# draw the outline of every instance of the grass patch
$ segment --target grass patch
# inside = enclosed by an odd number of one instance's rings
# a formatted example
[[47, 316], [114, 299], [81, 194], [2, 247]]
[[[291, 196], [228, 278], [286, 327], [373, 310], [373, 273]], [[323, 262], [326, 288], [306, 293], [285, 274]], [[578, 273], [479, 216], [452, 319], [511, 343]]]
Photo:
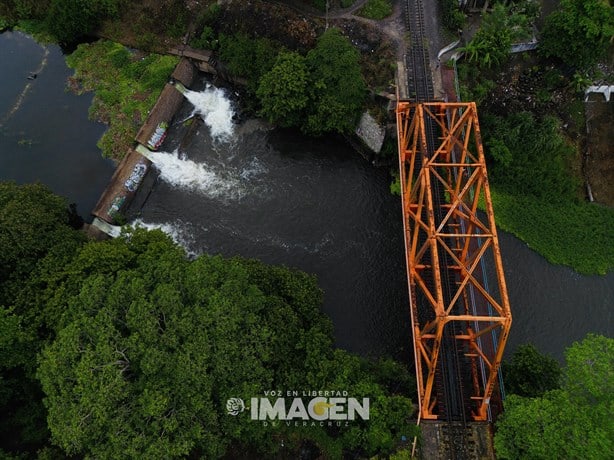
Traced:
[[359, 15], [370, 19], [379, 20], [383, 19], [392, 14], [392, 4], [390, 0], [369, 0], [364, 7], [360, 10]]
[[580, 273], [604, 275], [614, 268], [614, 210], [601, 205], [585, 203], [553, 203], [546, 199], [540, 199], [531, 196], [515, 195], [499, 191], [494, 188], [491, 190], [497, 225], [526, 242], [528, 246], [541, 254], [551, 263], [570, 266]]
[[45, 25], [42, 20], [32, 19], [30, 20], [22, 20], [18, 21], [14, 28], [14, 29], [22, 32], [32, 36], [38, 43], [43, 45], [48, 44], [56, 43], [57, 41], [47, 30]]
[[401, 196], [401, 187], [399, 171], [396, 169], [391, 169], [391, 175], [393, 179], [393, 180], [390, 184], [390, 190], [391, 194], [398, 196]]
[[91, 44], [81, 44], [74, 53], [67, 57], [67, 62], [70, 67], [75, 69], [75, 75], [71, 79], [71, 85], [77, 92], [94, 91], [95, 96], [89, 112], [90, 118], [106, 123], [110, 126], [98, 142], [104, 157], [120, 160], [133, 144], [135, 135], [150, 111], [178, 61], [176, 57], [151, 54], [142, 58], [138, 58], [122, 45], [108, 41], [101, 41]]
[[573, 177], [569, 166], [575, 152], [574, 148], [562, 134], [559, 120], [551, 116], [545, 116], [540, 119], [529, 112], [520, 112], [503, 117], [485, 114], [482, 119], [482, 128], [484, 132], [484, 141], [489, 162], [489, 175], [500, 190], [515, 194], [523, 194], [558, 202], [573, 202], [576, 198], [580, 182]]

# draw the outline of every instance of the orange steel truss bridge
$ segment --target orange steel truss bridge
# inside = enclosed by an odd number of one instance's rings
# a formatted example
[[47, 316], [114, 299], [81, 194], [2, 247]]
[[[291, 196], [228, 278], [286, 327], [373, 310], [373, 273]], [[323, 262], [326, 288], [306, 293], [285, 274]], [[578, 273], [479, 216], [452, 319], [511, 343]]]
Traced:
[[[490, 420], [490, 399], [498, 395], [499, 369], [512, 320], [501, 259], [475, 103], [417, 102], [399, 101], [396, 109], [402, 205], [414, 351], [419, 399], [419, 419], [435, 419], [451, 421]], [[494, 269], [494, 273], [485, 274], [484, 264]], [[486, 212], [478, 211], [479, 204]]]

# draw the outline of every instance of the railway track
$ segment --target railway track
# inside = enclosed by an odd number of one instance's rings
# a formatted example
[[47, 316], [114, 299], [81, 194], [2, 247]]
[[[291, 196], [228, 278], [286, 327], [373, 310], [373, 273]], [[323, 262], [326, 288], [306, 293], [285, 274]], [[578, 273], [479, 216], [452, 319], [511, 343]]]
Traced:
[[[448, 423], [442, 433], [447, 458], [456, 459], [474, 458], [475, 446], [471, 434], [471, 429], [467, 423], [470, 416], [470, 406], [468, 398], [463, 390], [468, 384], [467, 365], [465, 356], [466, 350], [459, 349], [458, 341], [453, 338], [461, 327], [456, 321], [451, 321], [446, 326], [440, 352], [440, 359], [435, 381], [440, 419]], [[410, 48], [405, 58], [409, 94], [410, 98], [418, 102], [429, 102], [434, 100], [434, 95], [424, 15], [423, 0], [405, 0], [405, 18], [410, 34]], [[456, 274], [447, 268], [450, 264], [448, 254], [441, 250], [438, 256], [442, 266], [441, 275], [444, 300], [449, 303]], [[441, 223], [445, 214], [445, 196], [440, 183], [433, 178], [432, 182], [435, 207], [435, 220]], [[429, 152], [437, 145], [438, 129], [429, 118], [426, 125], [426, 133]], [[419, 316], [426, 316], [421, 319], [421, 324], [425, 324], [433, 318], [428, 318], [429, 312], [419, 312]], [[424, 279], [428, 283], [432, 283], [433, 279]], [[415, 164], [419, 169], [421, 161]]]

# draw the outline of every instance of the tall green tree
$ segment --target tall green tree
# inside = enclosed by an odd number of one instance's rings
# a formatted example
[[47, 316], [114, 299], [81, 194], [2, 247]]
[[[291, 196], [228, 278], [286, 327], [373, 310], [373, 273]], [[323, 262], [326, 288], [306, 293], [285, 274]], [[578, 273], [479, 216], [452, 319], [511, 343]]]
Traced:
[[80, 237], [70, 225], [74, 219], [65, 200], [51, 193], [48, 188], [40, 184], [31, 184], [19, 186], [14, 183], [0, 182], [0, 248], [0, 305], [8, 306], [13, 304], [24, 283], [29, 277], [43, 258], [57, 246], [67, 241], [74, 241]]
[[614, 11], [610, 0], [561, 0], [560, 7], [546, 18], [544, 29], [541, 34], [540, 51], [543, 56], [558, 58], [568, 65], [581, 69], [589, 67], [599, 59], [604, 56], [614, 37]]
[[503, 363], [503, 372], [505, 388], [506, 393], [527, 397], [538, 397], [543, 395], [547, 391], [556, 389], [560, 387], [561, 372], [561, 368], [559, 364], [554, 358], [540, 353], [535, 346], [531, 344], [527, 344], [518, 347], [515, 351], [511, 360]]
[[590, 334], [581, 342], [575, 343], [566, 351], [566, 367], [564, 373], [563, 388], [546, 392], [542, 397], [528, 398], [512, 395], [505, 401], [505, 412], [497, 423], [497, 431], [495, 437], [495, 447], [498, 459], [608, 459], [614, 450], [614, 422], [611, 416], [614, 406], [614, 339]]
[[53, 315], [48, 314], [45, 299], [50, 295], [47, 289], [54, 284], [53, 279], [55, 271], [61, 271], [84, 240], [83, 234], [72, 227], [78, 223], [76, 217], [69, 209], [65, 200], [51, 193], [49, 189], [39, 184], [24, 185], [2, 182], [0, 186], [0, 277], [0, 412], [0, 447], [8, 451], [35, 450], [44, 444], [48, 436], [40, 386], [34, 375], [37, 364], [36, 355], [45, 342], [51, 326], [48, 321]]
[[[49, 427], [54, 442], [70, 455], [104, 458], [143, 458], [220, 457], [231, 444], [240, 444], [267, 457], [280, 449], [279, 438], [284, 436], [296, 449], [302, 440], [309, 439], [328, 452], [350, 451], [375, 453], [389, 451], [400, 434], [410, 435], [412, 431], [408, 418], [412, 410], [411, 402], [401, 390], [395, 395], [389, 389], [391, 373], [382, 370], [382, 384], [367, 372], [368, 366], [363, 360], [332, 348], [332, 323], [320, 313], [322, 294], [313, 276], [281, 267], [270, 267], [256, 261], [205, 256], [189, 261], [182, 250], [162, 233], [137, 230], [121, 239], [84, 245], [66, 270], [58, 295], [49, 300], [52, 309], [65, 312], [58, 321], [56, 338], [41, 354], [38, 376], [44, 388]], [[344, 429], [315, 426], [298, 435], [284, 424], [266, 427], [245, 417], [228, 416], [225, 411], [226, 400], [234, 396], [248, 401], [271, 389], [303, 389], [337, 388], [351, 392], [352, 396], [373, 398], [371, 421]]]
[[92, 33], [102, 20], [107, 18], [114, 17], [118, 14], [120, 4], [119, 0], [51, 0], [51, 4], [46, 17], [45, 23], [47, 28], [55, 37], [60, 43], [70, 43], [88, 34]]
[[232, 74], [246, 78], [248, 82], [247, 88], [250, 94], [255, 94], [258, 88], [258, 83], [264, 74], [270, 71], [276, 61], [276, 57], [280, 50], [280, 44], [274, 41], [264, 37], [256, 38], [252, 38], [244, 33], [239, 33], [232, 35], [219, 34], [219, 51], [220, 59]]
[[343, 36], [340, 30], [336, 28], [329, 28], [319, 39], [316, 47], [308, 53], [306, 59], [310, 74], [310, 102], [307, 112], [307, 118], [303, 128], [307, 133], [318, 135], [329, 132], [343, 133], [352, 131], [355, 127], [366, 96], [366, 87], [360, 71], [359, 53], [347, 38]]
[[260, 79], [257, 95], [260, 100], [262, 107], [261, 112], [270, 122], [275, 123], [283, 127], [299, 126], [304, 116], [304, 111], [308, 105], [308, 70], [304, 59], [300, 54], [292, 52], [284, 52], [278, 56], [273, 68]]

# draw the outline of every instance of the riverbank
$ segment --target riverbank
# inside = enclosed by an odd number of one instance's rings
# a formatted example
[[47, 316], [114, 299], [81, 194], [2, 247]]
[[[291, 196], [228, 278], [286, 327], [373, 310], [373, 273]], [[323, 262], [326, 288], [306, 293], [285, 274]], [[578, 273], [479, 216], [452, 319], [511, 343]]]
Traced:
[[138, 51], [131, 51], [120, 44], [108, 41], [98, 41], [90, 44], [82, 44], [66, 59], [69, 66], [75, 69], [75, 74], [69, 78], [68, 86], [78, 94], [88, 91], [94, 91], [94, 98], [89, 112], [90, 118], [107, 124], [108, 128], [98, 142], [98, 146], [102, 151], [104, 157], [120, 161], [133, 145], [134, 139], [159, 97], [164, 87], [179, 61], [179, 57], [164, 55], [148, 54]]
[[597, 164], [598, 155], [593, 156], [590, 172], [584, 165], [585, 149], [599, 138], [587, 135], [583, 95], [574, 89], [569, 77], [561, 67], [531, 52], [521, 56], [515, 55], [498, 68], [477, 73], [475, 68], [467, 62], [459, 63], [461, 96], [465, 98], [478, 94], [478, 105], [496, 217], [498, 226], [514, 234], [552, 263], [570, 266], [579, 273], [604, 275], [614, 270], [614, 209], [604, 201], [591, 203], [586, 183], [596, 182], [595, 196], [604, 197], [613, 186], [605, 181], [593, 181], [594, 170], [607, 168], [608, 161]]

